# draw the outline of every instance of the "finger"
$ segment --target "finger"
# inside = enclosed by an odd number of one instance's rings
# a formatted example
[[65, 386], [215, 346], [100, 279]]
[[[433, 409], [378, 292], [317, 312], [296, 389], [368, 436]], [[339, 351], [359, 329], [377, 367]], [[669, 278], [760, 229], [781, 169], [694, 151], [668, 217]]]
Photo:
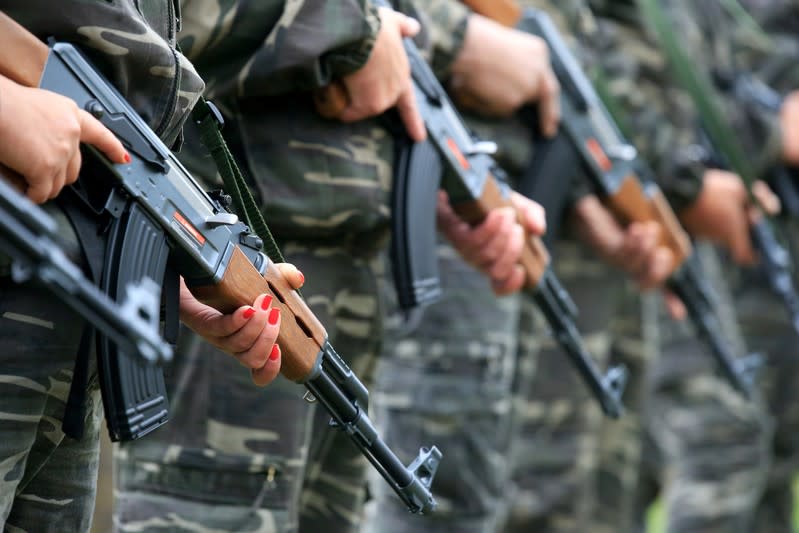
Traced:
[[356, 122], [365, 119], [370, 115], [356, 102], [351, 102], [341, 113], [338, 117], [339, 120], [346, 123], [352, 122]]
[[192, 329], [203, 332], [205, 336], [215, 339], [214, 343], [218, 347], [224, 349], [222, 342], [243, 328], [249, 321], [253, 319], [256, 313], [256, 309], [251, 306], [242, 306], [233, 312], [228, 314], [216, 313], [211, 317], [205, 319], [198, 323], [191, 324]]
[[[485, 271], [489, 268], [492, 263], [499, 259], [508, 243], [512, 232], [517, 225], [515, 221], [515, 214], [504, 210], [497, 210], [489, 216], [493, 215], [492, 220], [486, 219], [486, 223], [490, 223], [490, 225], [482, 224], [473, 231], [473, 256], [478, 265]], [[490, 227], [491, 231], [487, 231]]]
[[421, 24], [417, 19], [405, 15], [400, 13], [397, 13], [399, 20], [399, 26], [402, 37], [414, 37], [418, 34], [421, 29]]
[[406, 87], [400, 95], [396, 105], [399, 114], [407, 132], [410, 138], [416, 142], [423, 141], [426, 136], [426, 131], [424, 122], [419, 112], [411, 82], [408, 80]]
[[305, 279], [303, 274], [297, 267], [290, 263], [280, 263], [275, 265], [280, 272], [281, 276], [286, 280], [293, 289], [298, 289], [302, 287]]
[[[733, 224], [734, 228], [730, 233], [728, 239], [728, 244], [732, 257], [738, 264], [745, 265], [752, 265], [755, 261], [755, 255], [749, 232], [749, 222], [746, 217], [737, 217]], [[748, 215], [755, 218], [762, 216], [757, 208], [752, 208], [748, 210]]]
[[267, 319], [262, 323], [257, 322], [258, 316], [254, 318], [229, 340], [236, 342], [247, 343], [247, 349], [234, 353], [240, 364], [251, 369], [260, 369], [266, 364], [278, 335], [281, 317], [279, 307], [274, 307], [266, 311], [259, 313]]
[[67, 173], [68, 167], [64, 166], [57, 172], [52, 182], [48, 199], [53, 199], [58, 196], [62, 189], [66, 180]]
[[643, 289], [649, 289], [660, 286], [665, 282], [671, 272], [674, 259], [673, 253], [668, 248], [662, 247], [658, 247], [654, 252], [648, 266], [647, 274], [640, 284]]
[[79, 110], [79, 118], [81, 126], [81, 141], [94, 146], [107, 156], [112, 163], [122, 164], [130, 162], [130, 156], [118, 138], [95, 118], [84, 110]]
[[35, 176], [34, 181], [26, 180], [28, 185], [25, 194], [31, 201], [37, 204], [45, 203], [50, 196], [52, 185], [55, 179], [55, 173], [48, 179], [41, 179], [41, 176]]
[[646, 251], [649, 245], [651, 247], [650, 233], [645, 226], [638, 224], [632, 224], [627, 228], [624, 241], [620, 250], [619, 250], [624, 269], [636, 278], [640, 277], [645, 269], [648, 259]]
[[758, 200], [760, 204], [768, 214], [773, 216], [778, 214], [781, 210], [781, 203], [779, 198], [765, 182], [758, 180], [753, 185], [752, 190], [754, 195]]
[[73, 156], [70, 160], [68, 164], [65, 179], [64, 185], [69, 185], [73, 183], [77, 180], [82, 162], [82, 158], [80, 150], [76, 150], [75, 154]]
[[514, 293], [523, 288], [526, 278], [525, 270], [520, 265], [516, 265], [513, 270], [512, 274], [507, 279], [496, 282], [492, 282], [492, 288], [495, 294], [499, 296], [502, 296]]
[[234, 355], [242, 365], [251, 369], [258, 368], [264, 364], [266, 356], [270, 347], [265, 345], [266, 342], [273, 342], [274, 338], [263, 339], [264, 332], [270, 326], [270, 320], [274, 320], [279, 314], [279, 310], [271, 306], [274, 297], [269, 294], [261, 294], [253, 303], [252, 307], [253, 311], [246, 313], [252, 317], [238, 330], [225, 338], [219, 339], [219, 343], [223, 346], [223, 350]]
[[274, 380], [279, 374], [281, 366], [281, 351], [278, 344], [274, 344], [270, 352], [266, 363], [260, 368], [251, 370], [252, 381], [258, 386], [265, 386]]
[[560, 118], [560, 87], [558, 82], [554, 75], [551, 71], [547, 70], [546, 74], [542, 77], [542, 84], [539, 105], [540, 124], [541, 130], [545, 137], [551, 138], [556, 135]]
[[683, 321], [687, 315], [687, 310], [683, 302], [675, 295], [669, 291], [664, 291], [664, 302], [670, 316], [675, 320]]
[[513, 192], [511, 198], [513, 204], [517, 211], [517, 217], [519, 222], [525, 230], [537, 236], [541, 236], [545, 234], [546, 230], [546, 213], [544, 207], [532, 200], [516, 192]]
[[513, 269], [519, 262], [521, 255], [522, 249], [525, 243], [525, 233], [519, 225], [514, 225], [510, 236], [507, 240], [506, 245], [502, 251], [500, 256], [489, 266], [487, 273], [492, 280], [503, 280], [511, 276]]

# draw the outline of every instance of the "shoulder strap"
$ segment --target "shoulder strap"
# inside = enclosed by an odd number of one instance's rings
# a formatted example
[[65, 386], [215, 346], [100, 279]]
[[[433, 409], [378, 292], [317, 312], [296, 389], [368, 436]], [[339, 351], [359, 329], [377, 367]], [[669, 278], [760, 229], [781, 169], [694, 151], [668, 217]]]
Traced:
[[237, 212], [251, 229], [263, 240], [265, 247], [265, 252], [274, 262], [284, 262], [283, 257], [265, 220], [221, 133], [224, 122], [222, 115], [215, 105], [201, 97], [192, 113], [193, 119], [199, 127], [203, 143], [211, 154], [223, 181], [226, 192], [231, 195]]

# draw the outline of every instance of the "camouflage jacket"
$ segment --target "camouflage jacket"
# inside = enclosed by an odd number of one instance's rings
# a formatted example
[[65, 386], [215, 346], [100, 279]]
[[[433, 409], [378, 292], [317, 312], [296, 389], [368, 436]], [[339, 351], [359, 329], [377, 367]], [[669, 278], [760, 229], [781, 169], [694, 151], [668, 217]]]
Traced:
[[[388, 205], [392, 177], [393, 145], [389, 133], [377, 119], [345, 124], [318, 116], [311, 100], [311, 91], [361, 67], [368, 58], [381, 23], [370, 0], [314, 0], [245, 2], [233, 0], [186, 0], [182, 1], [183, 28], [179, 36], [181, 45], [208, 83], [207, 95], [219, 103], [226, 120], [224, 133], [276, 237], [282, 241], [301, 240], [321, 246], [346, 245], [362, 251], [379, 247], [390, 216]], [[188, 135], [183, 161], [204, 180], [214, 181], [214, 166], [196, 142], [196, 135]]]
[[[757, 177], [761, 177], [774, 164], [781, 159], [781, 138], [778, 118], [774, 112], [742, 105], [731, 91], [729, 82], [742, 73], [747, 73], [765, 57], [773, 54], [773, 48], [752, 32], [733, 15], [728, 2], [709, 0], [701, 2], [687, 2], [679, 0], [662, 0], [661, 5], [680, 39], [680, 43], [697, 69], [704, 71], [716, 84], [718, 101], [738, 141], [748, 153]], [[643, 20], [639, 9], [633, 0], [592, 0], [598, 13], [624, 23], [626, 28], [634, 28], [648, 42], [655, 43], [654, 33]], [[694, 107], [690, 94], [684, 90], [669, 68], [665, 70], [664, 86], [687, 102], [686, 109]], [[694, 108], [695, 123], [698, 128], [701, 124], [701, 118]], [[705, 163], [717, 164], [711, 160]]]
[[749, 36], [750, 43], [761, 44], [759, 48], [749, 47], [750, 53], [745, 57], [738, 60], [749, 70], [755, 73], [765, 83], [782, 93], [799, 89], [799, 3], [795, 0], [741, 0], [741, 4], [751, 16], [753, 21], [742, 22], [746, 25], [738, 32]]
[[158, 134], [169, 144], [177, 138], [184, 120], [203, 90], [203, 83], [190, 64], [175, 48], [175, 34], [179, 19], [173, 0], [156, 0], [145, 2], [118, 0], [111, 2], [76, 0], [60, 1], [56, 10], [53, 3], [45, 0], [0, 0], [0, 8], [43, 40], [51, 37], [79, 45]]
[[333, 80], [357, 70], [367, 61], [381, 22], [369, 0], [333, 0], [325, 1], [303, 0], [290, 2], [271, 0], [248, 2], [237, 0], [182, 0], [183, 27], [180, 33], [181, 45], [208, 83], [207, 95], [212, 98], [250, 98], [311, 90], [328, 84]]

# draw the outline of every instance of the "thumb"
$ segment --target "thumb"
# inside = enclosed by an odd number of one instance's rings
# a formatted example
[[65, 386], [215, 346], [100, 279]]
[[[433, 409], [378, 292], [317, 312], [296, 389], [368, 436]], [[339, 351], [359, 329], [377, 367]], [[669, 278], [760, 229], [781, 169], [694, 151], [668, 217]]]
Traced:
[[421, 29], [421, 23], [416, 19], [399, 13], [399, 26], [402, 37], [414, 37], [418, 34]]
[[295, 290], [300, 288], [303, 286], [305, 278], [301, 271], [292, 264], [290, 263], [281, 263], [275, 265], [279, 271], [281, 275], [289, 284]]

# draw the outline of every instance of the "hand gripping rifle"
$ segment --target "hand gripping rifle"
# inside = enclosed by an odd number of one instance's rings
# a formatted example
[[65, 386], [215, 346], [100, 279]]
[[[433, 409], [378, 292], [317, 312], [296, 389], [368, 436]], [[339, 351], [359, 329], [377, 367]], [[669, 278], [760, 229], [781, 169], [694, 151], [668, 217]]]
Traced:
[[[252, 302], [261, 293], [271, 294], [283, 317], [278, 339], [282, 349], [282, 375], [304, 386], [332, 414], [334, 425], [346, 432], [412, 512], [432, 512], [436, 503], [429, 489], [442, 455], [437, 448], [423, 448], [409, 467], [405, 467], [379, 435], [367, 413], [368, 391], [329, 344], [324, 328], [296, 291], [292, 289], [262, 250], [263, 242], [234, 214], [227, 211], [220, 200], [206, 193], [165, 145], [111, 85], [98, 73], [75, 47], [64, 43], [55, 43], [46, 54], [39, 86], [72, 98], [79, 107], [91, 113], [122, 140], [131, 155], [131, 164], [115, 166], [91, 150], [87, 150], [81, 179], [83, 201], [109, 222], [106, 272], [102, 283], [112, 292], [123, 277], [163, 279], [170, 269], [182, 276], [192, 293], [200, 300], [225, 313]], [[156, 383], [164, 377], [138, 373], [135, 379]], [[0, 23], [18, 26], [0, 13]], [[119, 406], [117, 416], [125, 415], [124, 406]], [[117, 388], [120, 383], [113, 380], [110, 385]], [[108, 357], [125, 355], [118, 351]], [[44, 46], [33, 38], [38, 47]]]
[[[691, 243], [661, 191], [651, 179], [643, 179], [638, 175], [653, 176], [652, 172], [626, 139], [548, 15], [540, 10], [529, 9], [512, 11], [507, 9], [503, 20], [519, 29], [539, 36], [547, 43], [553, 68], [561, 85], [561, 131], [553, 142], [569, 146], [568, 159], [578, 160], [607, 206], [619, 220], [625, 223], [655, 221], [661, 226], [661, 244], [673, 253], [675, 265], [666, 286], [683, 301], [700, 338], [717, 362], [718, 368], [731, 385], [747, 397], [752, 397], [756, 356], [737, 358], [722, 333], [715, 307], [715, 297], [711, 288], [703, 278], [693, 255]], [[491, 17], [491, 10], [481, 2], [474, 10]], [[539, 168], [548, 172], [558, 172], [553, 161]], [[501, 4], [516, 4], [512, 1], [491, 3], [494, 9]], [[467, 0], [466, 4], [478, 3]]]
[[[511, 206], [509, 186], [494, 176], [498, 169], [496, 162], [485, 149], [486, 143], [477, 142], [464, 123], [444, 90], [412, 40], [405, 39], [404, 44], [411, 66], [416, 100], [427, 129], [428, 141], [437, 151], [446, 168], [443, 185], [455, 210], [464, 221], [478, 225], [493, 209]], [[530, 291], [553, 331], [555, 338], [574, 364], [607, 415], [616, 418], [623, 412], [621, 397], [626, 381], [626, 370], [622, 367], [613, 367], [603, 376], [585, 347], [573, 320], [578, 310], [550, 267], [550, 257], [541, 240], [529, 235], [520, 262], [526, 273], [526, 290]], [[341, 85], [333, 84], [316, 100], [320, 113], [329, 117], [336, 117], [347, 100], [346, 92]], [[428, 180], [431, 176], [419, 175], [415, 179]], [[381, 0], [377, 4], [389, 6]]]

